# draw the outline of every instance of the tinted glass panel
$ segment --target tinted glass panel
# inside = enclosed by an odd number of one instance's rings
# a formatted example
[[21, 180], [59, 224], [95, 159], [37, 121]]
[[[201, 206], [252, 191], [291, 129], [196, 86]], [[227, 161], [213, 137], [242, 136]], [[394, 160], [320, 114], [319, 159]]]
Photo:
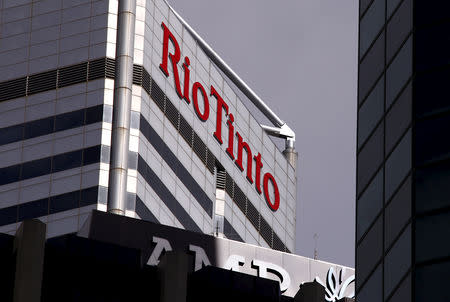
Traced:
[[381, 265], [378, 266], [378, 267], [370, 278], [361, 290], [357, 295], [356, 297], [357, 301], [372, 302], [381, 302], [382, 300], [382, 274]]
[[369, 5], [372, 1], [373, 0], [360, 0], [360, 16], [365, 12]]
[[416, 274], [415, 283], [421, 286], [415, 286], [415, 302], [443, 302], [450, 301], [450, 291], [448, 290], [449, 280], [448, 273], [450, 270], [450, 262], [445, 262], [431, 265], [423, 267], [416, 268]]
[[419, 1], [415, 1], [415, 21], [416, 25], [422, 25], [427, 24], [434, 23], [443, 19], [448, 19], [449, 16], [448, 13], [450, 10], [450, 2], [446, 1], [436, 0], [421, 0]]
[[401, 279], [407, 272], [411, 265], [411, 256], [412, 252], [411, 239], [411, 226], [410, 224], [395, 244], [385, 257], [384, 268], [384, 286], [385, 296], [388, 296], [391, 292], [398, 284]]
[[357, 214], [357, 240], [359, 240], [364, 233], [377, 215], [381, 209], [383, 204], [383, 170], [380, 170], [377, 175], [358, 201]]
[[51, 157], [24, 163], [22, 167], [22, 179], [27, 179], [40, 176], [47, 174], [49, 174], [51, 169]]
[[381, 29], [385, 22], [385, 0], [374, 0], [374, 1], [363, 18], [360, 22], [360, 58], [365, 53]]
[[385, 176], [385, 198], [389, 199], [403, 179], [404, 179], [411, 169], [411, 130], [409, 130], [407, 134], [404, 136], [399, 144], [394, 150], [387, 160], [385, 168], [386, 175]]
[[386, 0], [387, 4], [387, 13], [388, 19], [393, 12], [401, 1], [402, 0]]
[[415, 110], [416, 116], [423, 116], [427, 114], [439, 113], [450, 109], [450, 89], [448, 89], [448, 83], [450, 83], [450, 69], [435, 71], [431, 73], [421, 74], [416, 75], [414, 82], [415, 104]]
[[450, 51], [450, 23], [444, 23], [432, 27], [428, 27], [424, 29], [420, 29], [416, 31], [415, 50], [415, 65], [417, 71], [423, 71], [428, 69], [445, 65], [450, 63], [450, 56], [448, 55]]
[[56, 196], [54, 196], [50, 197], [50, 214], [64, 211], [73, 209], [78, 207], [79, 195], [79, 191], [74, 191], [76, 192], [72, 192]]
[[23, 135], [23, 125], [15, 125], [17, 126], [13, 126], [5, 128], [0, 129], [0, 145], [8, 144], [14, 142], [21, 140]]
[[81, 196], [80, 207], [89, 205], [94, 204], [96, 204], [98, 199], [98, 187], [96, 186], [97, 187], [92, 187], [81, 191]]
[[0, 185], [3, 185], [14, 182], [19, 181], [20, 177], [20, 175], [21, 165], [17, 165], [13, 166], [7, 167], [0, 169]]
[[405, 225], [407, 223], [411, 216], [412, 201], [411, 197], [412, 193], [411, 184], [411, 176], [406, 181], [402, 186], [399, 191], [395, 194], [392, 200], [386, 208], [385, 213], [385, 246], [386, 248], [390, 246], [394, 238], [398, 235], [400, 231]]
[[359, 67], [359, 77], [358, 88], [359, 92], [358, 96], [359, 104], [364, 99], [384, 69], [384, 62], [385, 64], [384, 56], [385, 52], [384, 45], [384, 33], [377, 40], [377, 41], [361, 63]]
[[416, 222], [416, 240], [415, 244], [416, 252], [416, 261], [419, 262], [430, 260], [443, 257], [448, 257], [450, 254], [450, 212], [446, 212], [446, 213], [418, 218]]
[[383, 148], [384, 150], [383, 141], [383, 123], [381, 123], [375, 132], [365, 145], [358, 155], [358, 195], [363, 188], [367, 185], [370, 179], [379, 167], [383, 160]]
[[55, 120], [55, 131], [62, 131], [64, 130], [82, 126], [84, 123], [84, 110], [77, 110], [79, 111], [75, 111], [63, 114], [57, 116]]
[[395, 292], [392, 297], [387, 301], [392, 302], [411, 302], [412, 296], [412, 292], [411, 294], [412, 289], [411, 284], [411, 274], [407, 274], [409, 275], [405, 278], [400, 286]]
[[18, 207], [15, 206], [11, 207], [0, 209], [0, 226], [11, 224], [17, 222], [17, 208]]
[[381, 118], [384, 112], [384, 80], [385, 79], [381, 78], [376, 86], [372, 91], [362, 106], [359, 110], [358, 123], [358, 149], [362, 144], [367, 138]]
[[100, 160], [100, 145], [98, 146], [96, 146], [88, 148], [83, 150], [83, 165], [88, 165], [94, 163], [98, 163]]
[[35, 121], [29, 122], [25, 124], [24, 139], [34, 138], [39, 136], [48, 134], [53, 132], [54, 122], [54, 117], [49, 117], [51, 118], [47, 118]]
[[450, 162], [439, 163], [439, 164], [416, 170], [416, 210], [418, 213], [439, 208], [450, 206]]
[[82, 152], [82, 150], [75, 151], [62, 154], [54, 156], [53, 159], [53, 168], [52, 172], [56, 172], [60, 171], [74, 168], [82, 166], [81, 165], [81, 160]]
[[93, 107], [91, 107], [86, 109], [86, 113], [85, 120], [86, 118], [85, 124], [90, 124], [102, 121], [103, 115], [103, 106], [101, 105]]
[[44, 216], [48, 214], [48, 198], [44, 199], [43, 199], [19, 205], [18, 208], [18, 217], [19, 221], [21, 221], [27, 219], [36, 218], [42, 216]]
[[412, 116], [412, 86], [413, 85], [409, 84], [402, 93], [398, 100], [394, 103], [390, 110], [387, 114], [386, 119], [386, 153], [389, 153], [397, 142], [401, 135], [406, 131], [407, 127], [411, 124]]
[[379, 217], [368, 233], [363, 240], [359, 245], [356, 250], [356, 271], [358, 272], [356, 275], [357, 281], [356, 279], [357, 284], [361, 284], [368, 276], [370, 272], [375, 266], [375, 265], [382, 256], [382, 245], [383, 243], [382, 238], [383, 234], [382, 227], [382, 217]]
[[450, 157], [450, 141], [448, 138], [448, 134], [450, 130], [450, 115], [441, 117], [423, 121], [416, 123], [416, 133], [415, 150], [416, 154], [415, 159], [415, 163], [420, 164]]
[[404, 45], [391, 64], [387, 69], [386, 78], [386, 107], [389, 107], [408, 80], [412, 73], [412, 38], [410, 37]]
[[[413, 17], [412, 10], [412, 0], [404, 0], [388, 24], [386, 32], [387, 43], [386, 47], [387, 55], [387, 60], [389, 61], [404, 41], [407, 35], [411, 32], [412, 28], [412, 21]], [[388, 1], [388, 3], [394, 1]]]

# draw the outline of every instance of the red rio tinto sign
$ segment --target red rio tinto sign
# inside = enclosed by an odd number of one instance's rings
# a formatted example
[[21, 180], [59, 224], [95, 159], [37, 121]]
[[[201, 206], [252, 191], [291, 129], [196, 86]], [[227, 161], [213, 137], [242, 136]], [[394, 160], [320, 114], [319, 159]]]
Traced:
[[[166, 76], [169, 77], [168, 64], [170, 59], [172, 66], [176, 92], [180, 99], [184, 99], [189, 105], [191, 102], [191, 92], [193, 106], [197, 116], [202, 122], [206, 122], [209, 118], [210, 114], [210, 105], [208, 95], [203, 85], [198, 81], [193, 84], [190, 92], [189, 82], [190, 78], [190, 59], [186, 56], [183, 63], [184, 75], [184, 85], [183, 90], [180, 83], [180, 76], [177, 65], [181, 58], [181, 54], [179, 45], [174, 35], [163, 22], [162, 27], [164, 31], [163, 44], [163, 53], [162, 62], [159, 67]], [[261, 171], [263, 167], [262, 158], [260, 153], [254, 156], [250, 147], [244, 140], [238, 131], [234, 132], [234, 115], [230, 112], [227, 104], [214, 87], [211, 84], [209, 96], [213, 96], [217, 100], [216, 128], [213, 134], [214, 138], [222, 145], [222, 118], [224, 114], [227, 118], [228, 132], [228, 144], [226, 152], [240, 170], [244, 172], [243, 161], [243, 154], [245, 149], [247, 157], [246, 178], [251, 184], [255, 183], [255, 188], [258, 193], [262, 195], [261, 184]], [[266, 172], [263, 177], [262, 185], [266, 201], [269, 207], [274, 211], [278, 210], [280, 202], [280, 198], [277, 183], [272, 173]], [[235, 138], [237, 138], [237, 159], [233, 150]], [[269, 193], [269, 181], [274, 192], [273, 201]], [[255, 179], [254, 181], [252, 175], [253, 159], [255, 162]], [[174, 48], [174, 53], [169, 53], [169, 40]], [[203, 110], [200, 109], [199, 102], [203, 102]]]

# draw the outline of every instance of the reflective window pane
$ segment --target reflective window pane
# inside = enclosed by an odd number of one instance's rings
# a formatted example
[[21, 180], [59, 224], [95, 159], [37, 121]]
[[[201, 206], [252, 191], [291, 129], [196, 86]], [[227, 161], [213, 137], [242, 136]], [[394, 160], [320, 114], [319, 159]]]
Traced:
[[377, 215], [381, 209], [383, 204], [383, 170], [380, 170], [377, 175], [369, 186], [359, 199], [357, 209], [357, 240], [359, 240], [364, 233]]
[[389, 199], [401, 182], [404, 179], [411, 169], [411, 153], [412, 149], [411, 142], [411, 130], [409, 130], [403, 138], [399, 144], [394, 150], [389, 157], [386, 162], [385, 171], [385, 198]]
[[[387, 26], [386, 35], [387, 43], [386, 47], [387, 57], [387, 61], [389, 61], [404, 41], [407, 36], [412, 30], [412, 21], [413, 17], [412, 8], [412, 0], [404, 0], [397, 11], [395, 13], [390, 21]], [[390, 2], [395, 2], [393, 1], [388, 1], [388, 7]]]
[[82, 126], [84, 123], [84, 108], [83, 110], [79, 110], [62, 114], [57, 116], [55, 120], [55, 131], [61, 131], [65, 130]]
[[54, 117], [50, 117], [43, 119], [30, 122], [29, 122], [25, 124], [24, 139], [27, 139], [37, 137], [42, 135], [46, 135], [53, 132], [54, 126]]
[[381, 29], [385, 22], [385, 0], [374, 0], [374, 1], [360, 22], [359, 32], [360, 36], [360, 58], [365, 53]]
[[369, 5], [370, 3], [371, 5], [372, 0], [360, 0], [360, 16], [366, 11]]
[[415, 186], [416, 198], [416, 210], [418, 213], [450, 206], [450, 162], [445, 162], [423, 168], [421, 168], [416, 170]]
[[81, 165], [82, 150], [78, 150], [76, 151], [70, 152], [62, 154], [56, 155], [53, 158], [53, 168], [52, 172], [56, 172], [60, 171], [74, 168], [82, 166]]
[[450, 56], [448, 55], [450, 51], [450, 35], [448, 34], [450, 31], [450, 24], [449, 22], [422, 29], [418, 29], [415, 34], [415, 62], [416, 70], [420, 72], [432, 68], [441, 67], [450, 63]]
[[395, 102], [386, 116], [386, 153], [389, 153], [410, 124], [412, 119], [412, 86], [413, 85], [409, 84], [402, 93], [398, 100]]
[[390, 106], [410, 77], [412, 73], [412, 38], [410, 37], [399, 52], [390, 65], [387, 70], [386, 77], [386, 108]]
[[385, 40], [383, 33], [377, 40], [377, 41], [360, 64], [359, 68], [358, 97], [359, 103], [361, 103], [375, 83], [383, 71], [384, 69], [384, 60], [385, 48], [384, 50]]
[[87, 165], [95, 163], [98, 163], [100, 160], [100, 145], [92, 147], [83, 150], [83, 165]]
[[439, 113], [450, 109], [450, 91], [448, 88], [448, 83], [450, 83], [450, 70], [446, 69], [423, 74], [417, 74], [414, 80], [415, 110], [416, 116], [420, 117], [428, 114]]
[[450, 141], [448, 138], [448, 134], [450, 130], [450, 114], [442, 117], [421, 121], [416, 123], [415, 152], [415, 162], [418, 164], [422, 164], [427, 162], [439, 160], [447, 158], [450, 156]]
[[13, 207], [4, 208], [0, 209], [0, 226], [11, 224], [17, 222], [17, 206], [11, 206]]
[[379, 121], [382, 116], [384, 112], [384, 78], [381, 78], [376, 86], [372, 91], [359, 110], [358, 123], [358, 148], [362, 145]]
[[0, 185], [3, 185], [15, 182], [20, 180], [20, 175], [21, 165], [13, 165], [15, 166], [3, 167], [5, 168], [0, 168]]
[[90, 124], [98, 122], [101, 122], [103, 117], [103, 106], [101, 105], [93, 107], [91, 107], [86, 109], [86, 115], [85, 120], [86, 118], [85, 124]]
[[450, 262], [445, 262], [429, 265], [424, 267], [420, 267], [416, 268], [415, 283], [418, 286], [415, 286], [415, 302], [443, 302], [450, 301], [450, 292], [448, 289], [449, 284], [449, 280]]
[[367, 282], [361, 289], [356, 296], [356, 301], [373, 302], [382, 302], [382, 273], [381, 266], [380, 264]]
[[394, 11], [398, 5], [401, 1], [402, 0], [386, 0], [387, 4], [387, 14], [388, 18]]
[[412, 195], [411, 181], [411, 177], [408, 178], [395, 195], [387, 206], [385, 212], [385, 246], [386, 248], [390, 246], [394, 238], [398, 235], [400, 231], [406, 224], [411, 217], [412, 201], [411, 197]]
[[40, 176], [47, 174], [49, 174], [51, 170], [51, 157], [32, 161], [24, 163], [22, 166], [22, 180]]
[[8, 144], [14, 142], [21, 140], [23, 135], [23, 130], [24, 126], [22, 125], [15, 125], [17, 126], [13, 126], [0, 129], [0, 145]]
[[411, 239], [411, 225], [409, 225], [396, 242], [392, 248], [388, 253], [385, 258], [384, 267], [384, 288], [385, 296], [390, 295], [391, 291], [396, 287], [401, 279], [406, 273], [411, 266], [411, 256], [412, 252]]
[[450, 254], [450, 211], [445, 213], [418, 218], [416, 221], [416, 241], [415, 245], [416, 253], [416, 261], [421, 262], [443, 257], [448, 257]]
[[86, 206], [89, 205], [96, 204], [98, 199], [98, 186], [94, 187], [88, 188], [87, 189], [83, 189], [81, 192], [81, 196], [80, 207]]
[[72, 192], [56, 196], [54, 196], [50, 197], [50, 205], [49, 212], [50, 214], [70, 210], [78, 207], [79, 205], [79, 191], [74, 191], [76, 192]]
[[357, 273], [356, 275], [357, 281], [356, 279], [357, 284], [362, 284], [376, 264], [382, 255], [382, 246], [383, 242], [382, 240], [383, 234], [382, 227], [383, 229], [382, 218], [380, 216], [364, 238], [362, 242], [357, 246], [356, 253], [356, 269]]
[[43, 199], [18, 205], [18, 221], [22, 221], [26, 219], [30, 219], [39, 217], [44, 216], [48, 214], [48, 198]]
[[411, 274], [407, 274], [409, 275], [403, 280], [401, 285], [400, 286], [395, 292], [392, 297], [387, 301], [391, 302], [411, 302], [412, 300], [412, 293], [411, 278]]
[[361, 150], [358, 155], [358, 166], [357, 170], [358, 180], [358, 194], [362, 191], [381, 164], [383, 160], [383, 150], [384, 148], [383, 143], [384, 139], [383, 134], [383, 128], [384, 124], [382, 122], [377, 129], [364, 146]]

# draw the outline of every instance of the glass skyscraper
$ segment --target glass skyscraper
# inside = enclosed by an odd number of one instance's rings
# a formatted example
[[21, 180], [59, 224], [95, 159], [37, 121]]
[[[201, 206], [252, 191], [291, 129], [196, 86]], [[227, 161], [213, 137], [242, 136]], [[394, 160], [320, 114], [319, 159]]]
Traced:
[[450, 301], [450, 292], [445, 289], [450, 280], [448, 272], [450, 268], [450, 146], [447, 133], [450, 128], [450, 104], [449, 100], [450, 66], [450, 1], [396, 0], [360, 0], [359, 25], [359, 62], [358, 99], [356, 246], [356, 291], [357, 301], [367, 302], [376, 301]]

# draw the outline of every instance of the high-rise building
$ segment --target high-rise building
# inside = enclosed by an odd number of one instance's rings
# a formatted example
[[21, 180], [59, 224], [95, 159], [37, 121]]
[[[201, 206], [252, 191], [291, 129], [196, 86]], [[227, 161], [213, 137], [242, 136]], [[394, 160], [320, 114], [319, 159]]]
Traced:
[[47, 224], [47, 237], [76, 232], [81, 228], [92, 209], [106, 210], [171, 226], [207, 234], [221, 234], [228, 238], [288, 252], [294, 250], [296, 203], [296, 174], [292, 141], [288, 142], [287, 152], [280, 152], [266, 132], [282, 135], [287, 126], [272, 115], [273, 127], [262, 127], [237, 95], [234, 85], [219, 69], [220, 62], [212, 60], [214, 56], [163, 0], [119, 1], [111, 0], [93, 1], [46, 0], [38, 1], [0, 1], [0, 232], [14, 234], [21, 221], [37, 217]]
[[450, 248], [449, 240], [450, 230], [450, 145], [446, 136], [450, 121], [448, 82], [450, 78], [450, 62], [448, 33], [450, 4], [446, 1], [380, 0], [360, 0], [358, 108], [356, 250], [356, 301], [421, 301], [449, 301], [450, 297], [447, 289]]

